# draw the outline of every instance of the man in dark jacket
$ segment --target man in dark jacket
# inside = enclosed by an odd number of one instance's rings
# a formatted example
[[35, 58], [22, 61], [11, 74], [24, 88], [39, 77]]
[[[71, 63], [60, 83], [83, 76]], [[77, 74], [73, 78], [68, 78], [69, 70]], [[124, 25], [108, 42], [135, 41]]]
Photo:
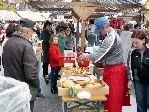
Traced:
[[39, 82], [37, 71], [37, 60], [32, 46], [30, 42], [28, 41], [31, 36], [32, 36], [33, 32], [33, 28], [35, 24], [34, 22], [28, 19], [23, 19], [21, 20], [20, 21], [20, 27], [19, 31], [15, 32], [12, 37], [12, 38], [9, 39], [4, 46], [3, 51], [3, 59], [4, 71], [4, 75], [8, 77], [11, 77], [20, 81], [25, 82], [29, 85], [32, 96], [32, 98], [30, 102], [31, 112], [33, 112], [34, 102], [36, 98], [37, 91], [38, 85], [38, 80]]

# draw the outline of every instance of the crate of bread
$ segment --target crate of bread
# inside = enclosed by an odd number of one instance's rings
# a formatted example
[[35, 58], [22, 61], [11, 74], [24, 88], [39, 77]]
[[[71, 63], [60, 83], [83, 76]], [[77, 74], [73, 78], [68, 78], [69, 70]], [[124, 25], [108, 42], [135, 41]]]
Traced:
[[102, 80], [98, 80], [94, 75], [71, 75], [67, 77], [63, 77], [59, 80], [58, 81], [58, 94], [59, 96], [68, 97], [70, 96], [70, 92], [71, 88], [74, 88], [76, 90], [76, 94], [80, 92], [85, 91], [91, 94], [91, 96], [106, 96], [104, 95], [109, 94], [109, 88], [107, 84]]
[[77, 76], [85, 75], [92, 74], [90, 70], [90, 67], [63, 67], [62, 70], [62, 76], [65, 77], [73, 75], [79, 75]]

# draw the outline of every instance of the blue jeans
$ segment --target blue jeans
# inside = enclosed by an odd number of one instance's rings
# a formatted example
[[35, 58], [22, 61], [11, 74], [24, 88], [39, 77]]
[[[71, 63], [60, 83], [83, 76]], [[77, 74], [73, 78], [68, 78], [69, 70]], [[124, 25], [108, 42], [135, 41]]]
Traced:
[[137, 107], [137, 112], [147, 112], [147, 108], [149, 108], [149, 83], [140, 83], [139, 80], [134, 80], [134, 85], [136, 97]]

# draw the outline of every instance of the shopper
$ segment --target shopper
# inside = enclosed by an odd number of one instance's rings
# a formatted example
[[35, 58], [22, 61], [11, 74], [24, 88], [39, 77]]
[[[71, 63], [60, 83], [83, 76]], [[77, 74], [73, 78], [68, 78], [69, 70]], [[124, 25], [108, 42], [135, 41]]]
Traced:
[[52, 23], [48, 21], [47, 20], [44, 24], [43, 31], [41, 33], [41, 39], [43, 40], [42, 44], [43, 56], [43, 77], [45, 78], [45, 82], [48, 84], [49, 83], [48, 74], [48, 63], [49, 57], [48, 59], [49, 55], [49, 42], [52, 29]]
[[94, 31], [95, 29], [95, 23], [94, 25], [95, 21], [94, 23], [95, 19], [94, 21], [93, 19], [89, 21], [89, 26], [87, 32], [87, 36], [88, 46], [92, 46], [96, 44], [96, 35]]
[[123, 47], [124, 55], [123, 53], [124, 56], [124, 61], [126, 66], [127, 64], [128, 54], [131, 49], [132, 43], [131, 37], [132, 33], [130, 30], [130, 28], [128, 24], [126, 26], [125, 24], [123, 31], [121, 33], [120, 38], [122, 39], [123, 43]]
[[134, 25], [134, 29], [141, 29], [141, 25], [142, 24], [138, 23]]
[[15, 32], [12, 36], [6, 43], [4, 46], [3, 51], [3, 59], [4, 71], [4, 75], [8, 77], [11, 77], [20, 81], [25, 82], [29, 85], [32, 96], [30, 103], [31, 112], [33, 112], [34, 104], [35, 99], [36, 101], [36, 97], [38, 85], [38, 80], [37, 64], [37, 60], [32, 46], [30, 42], [28, 41], [31, 36], [32, 36], [33, 32], [33, 28], [35, 24], [36, 23], [28, 19], [21, 19], [20, 22], [20, 27], [19, 31]]
[[133, 44], [132, 44], [134, 48], [130, 54], [128, 61], [128, 65], [129, 79], [128, 87], [130, 88], [132, 85], [132, 80], [134, 83], [135, 92], [136, 96], [137, 108], [137, 112], [147, 112], [147, 108], [149, 108], [149, 49], [146, 45], [148, 41], [146, 36], [144, 32], [141, 30], [135, 30], [132, 35], [132, 40]]
[[62, 56], [59, 48], [58, 41], [58, 37], [56, 36], [52, 36], [51, 39], [49, 49], [49, 60], [50, 58], [49, 63], [51, 67], [50, 80], [51, 78], [51, 93], [55, 93], [54, 94], [58, 92], [57, 86], [57, 82], [59, 75], [60, 70], [62, 65], [62, 61], [61, 60]]
[[66, 47], [66, 37], [64, 27], [60, 26], [62, 27], [59, 29], [58, 40], [58, 42], [61, 54], [62, 52], [63, 54]]
[[[37, 65], [38, 73], [38, 77], [40, 74], [40, 72], [41, 68], [40, 70], [41, 58], [42, 52], [42, 48], [41, 44], [42, 46], [42, 41], [40, 41], [38, 36], [36, 31], [35, 33], [34, 31], [34, 33], [30, 39], [29, 40], [33, 47], [37, 60]], [[38, 88], [36, 97], [45, 98], [45, 97], [41, 92], [42, 88], [41, 90], [40, 85]]]
[[0, 45], [1, 43], [0, 48], [0, 75], [4, 75], [4, 69], [2, 63], [2, 57], [3, 51], [3, 47], [9, 38], [11, 38], [13, 33], [16, 31], [18, 31], [19, 26], [14, 23], [10, 23], [10, 24], [4, 26], [8, 26], [4, 28], [7, 28], [2, 30], [4, 32], [1, 32], [0, 37]]
[[108, 84], [109, 88], [109, 95], [107, 96], [107, 100], [105, 103], [105, 110], [107, 110], [109, 112], [122, 112], [122, 105], [125, 89], [125, 87], [127, 79], [126, 69], [123, 58], [123, 50], [122, 41], [121, 39], [113, 28], [110, 27], [109, 20], [105, 17], [101, 17], [96, 20], [96, 28], [95, 32], [98, 33], [100, 33], [104, 38], [101, 46], [100, 46], [98, 50], [97, 50], [92, 54], [88, 54], [80, 56], [80, 62], [85, 59], [86, 60], [90, 60], [94, 62], [92, 63], [97, 63], [100, 61], [102, 61], [104, 63], [104, 67], [103, 80]]
[[65, 30], [66, 39], [66, 43], [65, 50], [74, 50], [75, 44], [74, 40], [74, 36], [72, 35], [71, 30], [69, 27], [66, 27]]

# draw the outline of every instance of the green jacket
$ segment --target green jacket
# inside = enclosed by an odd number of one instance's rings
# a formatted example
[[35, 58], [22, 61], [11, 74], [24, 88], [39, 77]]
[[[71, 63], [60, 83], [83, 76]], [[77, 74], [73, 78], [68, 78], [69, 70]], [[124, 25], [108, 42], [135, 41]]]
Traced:
[[58, 38], [59, 46], [61, 53], [64, 53], [65, 48], [66, 44], [66, 39], [63, 35], [59, 35]]

